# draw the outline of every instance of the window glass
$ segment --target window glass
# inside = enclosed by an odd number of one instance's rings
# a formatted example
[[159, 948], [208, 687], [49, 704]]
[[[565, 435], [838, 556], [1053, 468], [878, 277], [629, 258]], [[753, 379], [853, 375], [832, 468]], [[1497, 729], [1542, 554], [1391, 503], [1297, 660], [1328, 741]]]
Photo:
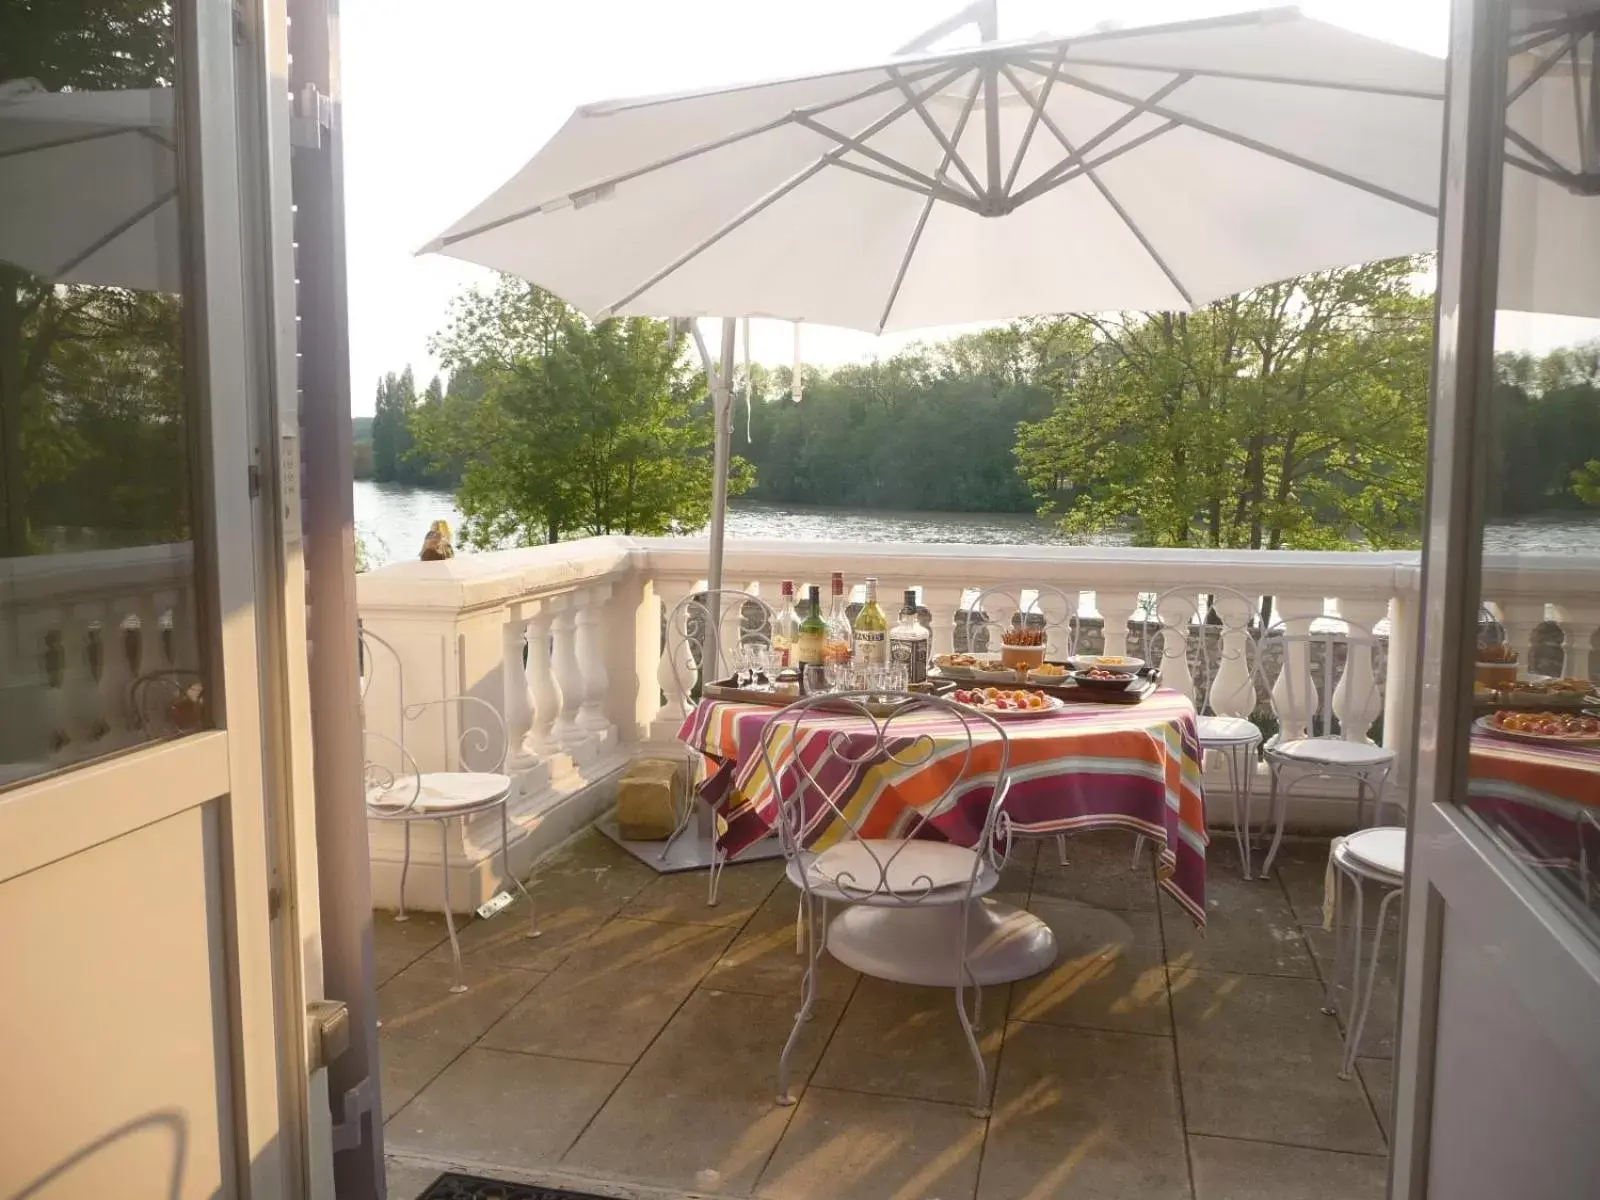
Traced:
[[1600, 651], [1595, 644], [1600, 625], [1600, 82], [1593, 69], [1600, 32], [1600, 3], [1515, 6], [1507, 72], [1506, 134], [1493, 384], [1489, 397], [1491, 435], [1484, 446], [1483, 596], [1478, 623], [1473, 721], [1466, 803], [1514, 854], [1600, 928], [1596, 875], [1600, 860]]
[[0, 788], [157, 738], [197, 729], [202, 721], [195, 624], [190, 390], [184, 367], [187, 329], [180, 231], [175, 23], [171, 4], [149, 0], [83, 0], [79, 3], [0, 4]]

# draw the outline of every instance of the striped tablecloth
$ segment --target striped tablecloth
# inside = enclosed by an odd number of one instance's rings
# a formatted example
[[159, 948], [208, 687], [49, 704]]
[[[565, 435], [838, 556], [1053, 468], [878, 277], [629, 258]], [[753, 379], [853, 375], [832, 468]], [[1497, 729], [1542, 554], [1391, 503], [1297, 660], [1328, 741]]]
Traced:
[[1526, 850], [1526, 859], [1535, 865], [1578, 870], [1584, 846], [1588, 848], [1591, 868], [1600, 857], [1600, 749], [1524, 743], [1480, 732], [1473, 734], [1469, 756], [1468, 805], [1501, 827]]
[[[1207, 840], [1199, 745], [1193, 706], [1182, 694], [1165, 689], [1137, 705], [1070, 704], [1060, 715], [1009, 722], [1012, 783], [1006, 808], [1017, 831], [1041, 836], [1114, 826], [1143, 834], [1157, 845], [1159, 883], [1203, 926], [1205, 919], [1205, 852]], [[971, 785], [947, 800], [953, 756], [909, 754], [915, 765], [881, 761], [843, 770], [855, 775], [843, 781], [850, 817], [864, 837], [896, 836], [913, 824], [913, 812], [928, 817], [927, 831], [967, 846], [979, 838], [993, 789], [992, 774], [998, 762], [998, 741], [987, 727], [975, 727], [976, 754], [965, 775]], [[775, 793], [761, 750], [761, 735], [777, 708], [737, 702], [704, 699], [684, 722], [678, 738], [708, 756], [708, 773], [700, 789], [726, 821], [719, 844], [733, 855], [767, 835], [778, 823]], [[866, 718], [843, 715], [805, 720], [798, 747], [789, 743], [775, 748], [780, 775], [797, 752], [809, 766], [823, 760], [826, 737], [858, 730], [867, 749], [873, 736]], [[965, 744], [959, 721], [931, 713], [920, 726], [898, 721], [909, 738], [926, 732], [938, 740], [943, 729], [952, 749]], [[828, 814], [808, 815], [808, 845], [821, 849], [839, 838], [843, 829], [829, 826]]]

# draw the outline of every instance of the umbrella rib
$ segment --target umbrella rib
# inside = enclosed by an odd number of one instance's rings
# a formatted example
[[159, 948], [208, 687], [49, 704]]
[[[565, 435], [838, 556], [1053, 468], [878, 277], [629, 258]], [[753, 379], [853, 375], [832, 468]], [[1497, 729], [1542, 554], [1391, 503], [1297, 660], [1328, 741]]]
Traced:
[[[938, 185], [934, 178], [866, 144], [862, 135], [849, 136], [808, 117], [800, 117], [798, 124], [839, 144], [841, 156], [846, 151], [853, 151], [878, 163], [892, 171], [898, 172], [912, 182], [919, 193], [934, 189]], [[954, 191], [958, 190], [945, 183], [944, 188]]]
[[1180, 128], [1182, 123], [1170, 120], [1118, 145], [1097, 158], [1080, 164], [1062, 174], [1042, 183], [1037, 181], [1012, 199], [1013, 207], [1035, 199], [1086, 174], [1089, 170], [1097, 168], [1173, 129]]
[[[1187, 66], [1182, 67], [1095, 57], [1072, 56], [1071, 63], [1073, 67], [1094, 66], [1167, 74], [1179, 71], [1195, 76], [1288, 86], [1294, 86], [1375, 95], [1438, 101], [1444, 98], [1442, 92], [1425, 89], [1331, 80], [1304, 79], [1267, 73]], [[1036, 56], [1025, 56], [1017, 60], [1023, 65], [1037, 67], [1044, 61]]]
[[[1056, 78], [1054, 73], [1062, 63], [1071, 44], [1064, 42], [1059, 48], [1051, 64], [1051, 73], [1047, 78], [1036, 104], [1031, 94], [1025, 89], [1019, 89], [1029, 100], [1031, 112], [1018, 146], [1015, 156], [1006, 178], [1002, 191], [1009, 198], [1038, 123], [1039, 118], [1047, 103]], [[1011, 75], [1012, 83], [1016, 85], [1015, 77]]]
[[[953, 163], [971, 188], [974, 199], [982, 195], [983, 187], [957, 150], [955, 142], [961, 135], [957, 132], [955, 139], [947, 138], [920, 98], [915, 98], [914, 103], [915, 110], [945, 153], [944, 163], [937, 177], [942, 179], [946, 168]], [[914, 97], [911, 89], [895, 67], [891, 66], [886, 71], [908, 98]]]
[[[1195, 307], [1192, 296], [1131, 216], [1101, 180], [1093, 168], [1086, 165], [1083, 172], [1132, 234], [1190, 308]], [[1041, 113], [1041, 121], [1073, 159], [1081, 158], [1081, 152], [1077, 150], [1052, 118], [1046, 113]], [[1020, 86], [1013, 77], [1013, 86]], [[1067, 82], [1072, 82], [1069, 76]]]
[[1505, 106], [1508, 110], [1527, 90], [1533, 86], [1556, 65], [1557, 61], [1574, 46], [1579, 36], [1575, 34], [1569, 36], [1560, 48], [1553, 54], [1539, 59], [1523, 81], [1507, 95]]
[[1523, 151], [1552, 171], [1568, 175], [1568, 168], [1557, 160], [1526, 136], [1515, 130], [1508, 127], [1504, 130], [1506, 138]]
[[[930, 190], [923, 205], [900, 264], [876, 331], [881, 335], [889, 319], [911, 261], [936, 199], [936, 194]], [[961, 139], [975, 103], [982, 78], [976, 75], [954, 129], [952, 144], [936, 175], [936, 179], [942, 181], [954, 153], [953, 145]]]
[[831, 166], [850, 171], [871, 179], [901, 188], [920, 197], [930, 195], [930, 189], [937, 198], [976, 213], [981, 210], [981, 202], [937, 179], [935, 189], [920, 186], [908, 179], [841, 158], [831, 162]]
[[[1185, 72], [1168, 81], [1143, 101], [1124, 113], [1079, 147], [1076, 157], [1071, 155], [1044, 172], [1018, 194], [1014, 203], [1021, 204], [1052, 188], [1057, 177], [1067, 173], [1097, 147], [1158, 104], [1179, 87], [1188, 82], [1193, 76]], [[1012, 76], [1013, 85], [1025, 91], [1017, 80]]]
[[[536, 204], [461, 232], [440, 237], [429, 249], [440, 249], [551, 209], [565, 207], [573, 197], [601, 191], [653, 172], [800, 121], [805, 115], [823, 112], [859, 101], [893, 89], [894, 85], [891, 81], [881, 81], [849, 96], [798, 109], [774, 119], [689, 148], [666, 157], [577, 188], [559, 197]], [[931, 69], [908, 78], [910, 83], [917, 83], [939, 73], [938, 69]]]
[[[1411, 209], [1433, 218], [1438, 216], [1437, 207], [1339, 170], [1270, 145], [1248, 136], [1162, 106], [1151, 106], [1150, 112], [1201, 132], [1279, 160]], [[1061, 73], [1063, 80], [1084, 90], [1129, 104], [1137, 104], [1138, 100], [1121, 91], [1090, 82], [1066, 73]], [[1038, 72], [1040, 68], [1024, 63], [1025, 68]]]
[[1002, 198], [1000, 164], [1000, 138], [998, 80], [1000, 60], [995, 57], [981, 69], [984, 95], [987, 182], [986, 203], [997, 212]]
[[[910, 111], [911, 104], [908, 100], [870, 124], [849, 142], [826, 152], [809, 165], [748, 206], [712, 233], [615, 302], [600, 310], [599, 316], [607, 317], [683, 267], [710, 247], [779, 200], [846, 153], [862, 139], [872, 136]], [[948, 73], [923, 93], [930, 94], [946, 86], [966, 72], [966, 67]]]
[[174, 200], [177, 194], [176, 189], [172, 189], [141, 208], [129, 217], [116, 225], [82, 251], [60, 266], [49, 278], [53, 281], [58, 280], [74, 269], [170, 201]]

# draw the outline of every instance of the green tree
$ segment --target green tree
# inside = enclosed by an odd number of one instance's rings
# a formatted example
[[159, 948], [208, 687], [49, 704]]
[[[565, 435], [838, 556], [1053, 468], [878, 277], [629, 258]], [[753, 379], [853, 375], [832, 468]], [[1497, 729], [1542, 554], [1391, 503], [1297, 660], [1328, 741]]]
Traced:
[[387, 373], [378, 385], [372, 428], [373, 460], [373, 478], [380, 482], [403, 481], [403, 463], [412, 446], [411, 417], [418, 404], [413, 371], [408, 365], [401, 373]]
[[1065, 529], [1080, 534], [1128, 528], [1139, 544], [1236, 548], [1319, 548], [1414, 545], [1420, 537], [1426, 466], [1427, 379], [1431, 347], [1431, 300], [1413, 289], [1420, 261], [1397, 259], [1294, 278], [1207, 305], [1194, 313], [1075, 317], [1039, 324], [1034, 331], [1070, 344], [1073, 330], [1090, 344], [1057, 369], [1055, 409], [1048, 418], [1021, 428], [1016, 459], [1045, 512], [1060, 514]]
[[[420, 406], [411, 421], [419, 455], [438, 471], [459, 467], [462, 475], [457, 501], [466, 518], [461, 540], [479, 546], [555, 541], [568, 532], [652, 534], [699, 528], [710, 514], [711, 420], [703, 376], [685, 366], [683, 345], [672, 346], [666, 323], [637, 318], [591, 323], [575, 310], [530, 284], [504, 276], [492, 290], [471, 289], [455, 299], [449, 324], [432, 346], [453, 378], [440, 403]], [[730, 494], [739, 494], [751, 482], [748, 464], [736, 459], [730, 475]]]

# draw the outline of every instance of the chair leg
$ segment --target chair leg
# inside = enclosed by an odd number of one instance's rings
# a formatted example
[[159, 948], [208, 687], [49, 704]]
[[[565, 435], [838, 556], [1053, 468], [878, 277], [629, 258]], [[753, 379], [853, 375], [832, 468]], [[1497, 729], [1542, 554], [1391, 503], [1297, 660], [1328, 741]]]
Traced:
[[1336, 1016], [1338, 1012], [1338, 984], [1345, 955], [1345, 946], [1348, 922], [1344, 904], [1345, 872], [1335, 865], [1332, 880], [1334, 891], [1332, 920], [1335, 939], [1333, 960], [1328, 970], [1328, 977], [1325, 983], [1325, 999], [1321, 1010], [1325, 1015]]
[[509, 856], [508, 815], [508, 801], [503, 801], [500, 806], [502, 831], [502, 853], [505, 872], [527, 901], [529, 910], [529, 932], [526, 936], [531, 939], [541, 936], [537, 921], [537, 909], [534, 901], [520, 877], [514, 874]]
[[724, 850], [714, 847], [712, 861], [709, 870], [707, 906], [712, 907], [718, 906], [718, 894], [721, 876], [727, 861], [728, 856]]
[[1058, 834], [1055, 839], [1060, 865], [1065, 866], [1069, 866], [1067, 846], [1067, 838], [1065, 834]]
[[398, 923], [410, 920], [405, 908], [405, 890], [408, 871], [411, 846], [411, 830], [412, 822], [408, 820], [403, 822], [403, 836], [404, 844], [402, 870], [399, 886], [399, 906], [395, 919]]
[[1365, 774], [1359, 772], [1355, 775], [1357, 790], [1356, 830], [1367, 828], [1364, 820], [1367, 782]]
[[695, 785], [690, 781], [686, 786], [686, 795], [682, 813], [676, 826], [666, 841], [658, 857], [658, 861], [665, 862], [672, 848], [681, 836], [690, 828], [698, 814], [699, 801]]
[[[972, 1115], [981, 1119], [990, 1116], [990, 1105], [987, 1068], [977, 1036], [981, 1023], [981, 1008], [982, 996], [981, 987], [971, 973], [965, 959], [965, 946], [963, 946], [963, 960], [961, 973], [955, 991], [956, 1007], [966, 1040], [974, 1061], [977, 1078], [977, 1085]], [[969, 1019], [965, 1001], [965, 990], [969, 985], [975, 990], [974, 1016]]]
[[781, 1106], [792, 1106], [796, 1102], [789, 1086], [789, 1061], [805, 1024], [810, 1020], [817, 998], [819, 968], [822, 944], [814, 914], [814, 902], [809, 893], [802, 891], [800, 908], [803, 915], [808, 961], [802, 984], [801, 1006], [796, 1015], [795, 1023], [780, 1055], [778, 1074], [777, 1103]]
[[[1390, 903], [1397, 896], [1402, 895], [1402, 889], [1395, 888], [1388, 891], [1381, 900], [1375, 928], [1373, 932], [1371, 951], [1366, 970], [1366, 982], [1364, 990], [1359, 999], [1353, 994], [1352, 1001], [1355, 1005], [1354, 1019], [1346, 1031], [1344, 1054], [1340, 1078], [1349, 1079], [1352, 1075], [1360, 1041], [1371, 1005], [1383, 935]], [[1359, 958], [1359, 939], [1361, 930], [1356, 929], [1356, 951]]]
[[1251, 853], [1248, 836], [1249, 829], [1248, 818], [1242, 812], [1242, 800], [1239, 764], [1239, 746], [1229, 746], [1226, 750], [1226, 756], [1233, 816], [1233, 830], [1239, 855], [1243, 879], [1247, 881], [1252, 879]]
[[1350, 1079], [1350, 1073], [1345, 1060], [1353, 1057], [1349, 1052], [1354, 1029], [1353, 1012], [1362, 993], [1361, 982], [1362, 961], [1360, 941], [1364, 922], [1364, 881], [1357, 877], [1352, 877], [1351, 881], [1353, 889], [1355, 921], [1350, 937], [1350, 999], [1352, 1011], [1344, 1014], [1344, 1052], [1338, 1074], [1341, 1079]]
[[1253, 795], [1253, 781], [1257, 743], [1250, 743], [1241, 749], [1242, 762], [1240, 771], [1241, 779], [1244, 843], [1247, 870], [1245, 876], [1247, 880], [1252, 879], [1250, 858], [1253, 853], [1254, 836], [1252, 807]]
[[1136, 872], [1141, 867], [1144, 848], [1146, 840], [1143, 835], [1136, 835], [1130, 869]]
[[450, 871], [448, 859], [448, 820], [441, 820], [439, 824], [441, 832], [441, 867], [443, 882], [444, 912], [452, 953], [454, 981], [449, 990], [452, 994], [466, 992], [467, 987], [463, 981], [461, 954], [454, 919], [450, 893]]
[[1269, 759], [1269, 818], [1275, 825], [1274, 835], [1258, 878], [1269, 878], [1283, 838], [1285, 829], [1288, 803], [1288, 786], [1280, 786], [1279, 769], [1278, 765]]

